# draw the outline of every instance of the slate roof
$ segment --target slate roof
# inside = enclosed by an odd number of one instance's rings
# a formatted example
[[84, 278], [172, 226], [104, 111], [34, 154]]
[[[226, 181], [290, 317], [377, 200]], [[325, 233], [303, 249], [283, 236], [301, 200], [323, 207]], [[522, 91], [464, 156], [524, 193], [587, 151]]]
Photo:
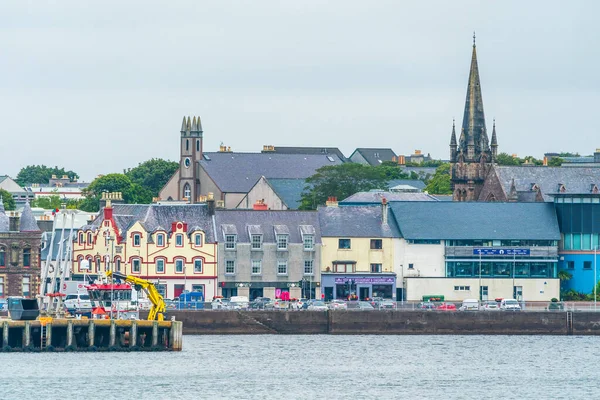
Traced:
[[[215, 153], [205, 153], [210, 160], [201, 160], [200, 164], [222, 192], [239, 193], [246, 193], [251, 189], [261, 176], [268, 178], [305, 179], [313, 175], [317, 169], [326, 166], [338, 165], [343, 162], [335, 155], [288, 154], [266, 153], [247, 153], [217, 152]], [[333, 161], [329, 161], [328, 157], [332, 157]]]
[[368, 192], [358, 192], [339, 202], [339, 204], [344, 206], [351, 205], [381, 204], [383, 197], [389, 202], [396, 201], [439, 201], [434, 197], [426, 193], [418, 192], [413, 193], [397, 192], [370, 191]]
[[8, 216], [6, 215], [5, 210], [3, 203], [2, 197], [0, 195], [0, 232], [8, 232], [10, 227], [10, 221]]
[[289, 209], [298, 209], [301, 203], [301, 195], [304, 189], [307, 185], [305, 179], [284, 179], [270, 178], [266, 180], [270, 186]]
[[556, 215], [553, 204], [543, 203], [509, 203], [487, 202], [396, 202], [390, 204], [393, 216], [397, 222], [403, 237], [407, 239], [434, 239], [447, 240], [493, 239], [536, 240], [560, 240], [560, 235]]
[[416, 179], [397, 179], [393, 180], [388, 181], [388, 189], [401, 185], [406, 185], [411, 186], [417, 189], [421, 190], [425, 189], [426, 186], [424, 182], [420, 180]]
[[318, 209], [321, 228], [321, 235], [324, 237], [364, 237], [381, 238], [400, 237], [400, 233], [397, 225], [390, 211], [388, 211], [388, 224], [382, 224], [382, 205], [373, 205], [371, 206], [354, 206], [332, 207], [321, 207]]
[[224, 230], [231, 230], [231, 226], [234, 226], [237, 233], [237, 241], [246, 243], [250, 242], [249, 230], [262, 233], [263, 237], [263, 243], [275, 243], [275, 230], [284, 231], [289, 231], [289, 243], [302, 243], [301, 230], [307, 231], [304, 226], [311, 225], [314, 229], [315, 243], [321, 243], [321, 237], [318, 214], [314, 211], [275, 211], [271, 210], [267, 211], [232, 209], [230, 210], [217, 210], [215, 214], [215, 221], [217, 232], [218, 241], [224, 241]]
[[19, 227], [21, 232], [39, 232], [40, 230], [34, 217], [30, 205], [28, 201], [27, 201], [24, 206], [23, 210], [20, 217], [20, 225]]
[[[153, 232], [160, 229], [170, 233], [173, 222], [182, 222], [187, 223], [188, 229], [188, 234], [200, 227], [205, 233], [207, 242], [214, 242], [214, 234], [212, 218], [209, 214], [207, 204], [177, 204], [173, 205], [163, 204], [139, 205], [115, 204], [113, 207], [113, 218], [118, 227], [121, 232], [127, 231], [138, 220], [147, 232]], [[104, 218], [102, 216], [94, 221], [93, 227], [98, 227]], [[125, 242], [128, 239], [124, 237]]]
[[531, 191], [533, 184], [537, 184], [541, 191], [545, 201], [553, 201], [553, 197], [550, 194], [558, 193], [558, 185], [563, 184], [566, 190], [565, 194], [587, 194], [591, 193], [591, 185], [594, 184], [600, 188], [600, 167], [588, 167], [574, 168], [535, 166], [493, 166], [506, 195], [509, 195], [513, 178], [517, 192], [526, 192]]
[[[49, 254], [51, 238], [51, 232], [44, 232], [42, 235], [42, 241], [45, 245], [41, 251], [41, 260], [46, 261]], [[54, 242], [52, 248], [52, 261], [56, 260], [59, 254], [59, 250], [61, 239], [62, 229], [58, 229], [54, 231]], [[63, 257], [67, 255], [67, 249], [69, 238], [69, 229], [65, 229], [64, 235], [62, 239], [63, 245], [62, 249]], [[77, 230], [74, 228], [73, 235], [74, 243], [77, 236]]]
[[290, 154], [304, 154], [327, 155], [334, 155], [338, 157], [341, 161], [347, 162], [348, 160], [344, 155], [340, 149], [336, 147], [294, 147], [278, 146], [274, 146], [274, 151], [262, 151], [265, 152], [271, 153]]
[[358, 152], [370, 165], [375, 166], [381, 165], [382, 161], [392, 161], [392, 158], [397, 156], [393, 150], [389, 148], [357, 148], [350, 157], [351, 160], [354, 154]]

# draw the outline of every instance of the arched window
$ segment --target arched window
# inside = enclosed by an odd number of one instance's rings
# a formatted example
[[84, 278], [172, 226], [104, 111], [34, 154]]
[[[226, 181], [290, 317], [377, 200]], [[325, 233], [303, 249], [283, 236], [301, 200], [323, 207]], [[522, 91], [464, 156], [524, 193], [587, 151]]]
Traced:
[[88, 244], [92, 244], [93, 243], [92, 238], [92, 233], [90, 232], [88, 232], [87, 237], [87, 242]]
[[189, 139], [186, 139], [186, 151], [189, 151]]
[[80, 245], [82, 244], [85, 244], [84, 237], [84, 236], [83, 232], [80, 232], [78, 236], [79, 240], [78, 238], [78, 241]]
[[0, 267], [6, 267], [6, 253], [5, 248], [0, 246]]
[[184, 188], [183, 192], [185, 198], [190, 199], [191, 197], [191, 189], [190, 185], [186, 183], [184, 186]]
[[199, 152], [200, 150], [200, 140], [196, 140], [196, 151]]
[[117, 272], [121, 272], [121, 259], [118, 255], [116, 258], [115, 256], [115, 268]]

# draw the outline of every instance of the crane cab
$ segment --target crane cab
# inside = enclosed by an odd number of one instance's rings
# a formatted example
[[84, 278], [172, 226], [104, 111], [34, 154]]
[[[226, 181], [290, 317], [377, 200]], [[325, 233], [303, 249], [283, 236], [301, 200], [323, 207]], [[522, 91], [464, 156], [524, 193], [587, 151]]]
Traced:
[[131, 285], [127, 284], [94, 284], [86, 287], [95, 311], [94, 315], [104, 314], [110, 316], [114, 319], [139, 319], [139, 309], [132, 304], [132, 293], [133, 289]]

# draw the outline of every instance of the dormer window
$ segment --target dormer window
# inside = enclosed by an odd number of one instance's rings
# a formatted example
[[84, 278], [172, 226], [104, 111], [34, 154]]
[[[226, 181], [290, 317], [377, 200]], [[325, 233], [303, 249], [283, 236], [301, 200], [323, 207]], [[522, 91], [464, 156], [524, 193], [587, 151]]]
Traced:
[[278, 235], [277, 236], [277, 249], [280, 250], [287, 250], [288, 248], [288, 235], [282, 234]]
[[158, 247], [164, 247], [164, 234], [157, 234], [156, 238], [156, 242]]
[[136, 233], [136, 234], [133, 235], [133, 246], [135, 247], [139, 247], [141, 244], [141, 235]]
[[228, 234], [229, 235], [225, 235], [225, 248], [229, 250], [235, 249], [236, 247], [236, 235]]
[[304, 235], [303, 242], [304, 246], [304, 250], [309, 251], [313, 250], [314, 248], [314, 236], [312, 235]]
[[183, 235], [181, 234], [177, 234], [176, 237], [176, 246], [178, 247], [182, 247], [183, 245]]
[[261, 250], [262, 248], [262, 235], [258, 234], [255, 234], [251, 235], [251, 246], [252, 250]]
[[194, 243], [196, 247], [202, 246], [202, 235], [200, 234], [195, 234], [194, 237]]

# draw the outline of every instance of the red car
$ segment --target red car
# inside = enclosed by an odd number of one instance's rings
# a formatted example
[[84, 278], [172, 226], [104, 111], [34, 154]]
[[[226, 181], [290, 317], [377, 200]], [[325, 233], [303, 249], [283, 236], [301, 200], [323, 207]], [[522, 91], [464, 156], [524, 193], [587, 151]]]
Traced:
[[457, 309], [455, 304], [449, 303], [441, 303], [436, 309], [436, 310], [447, 311], [456, 311]]

